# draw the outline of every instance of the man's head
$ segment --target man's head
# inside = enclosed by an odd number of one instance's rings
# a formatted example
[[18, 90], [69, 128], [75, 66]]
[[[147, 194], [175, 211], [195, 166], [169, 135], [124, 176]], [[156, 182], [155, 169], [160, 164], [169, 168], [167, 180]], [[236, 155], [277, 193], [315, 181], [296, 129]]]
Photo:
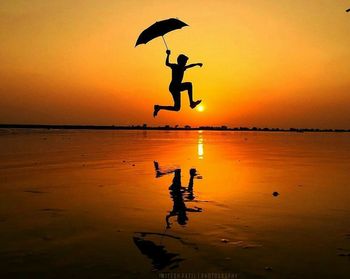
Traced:
[[188, 60], [188, 57], [183, 54], [180, 54], [177, 59], [178, 64], [182, 66], [185, 66]]

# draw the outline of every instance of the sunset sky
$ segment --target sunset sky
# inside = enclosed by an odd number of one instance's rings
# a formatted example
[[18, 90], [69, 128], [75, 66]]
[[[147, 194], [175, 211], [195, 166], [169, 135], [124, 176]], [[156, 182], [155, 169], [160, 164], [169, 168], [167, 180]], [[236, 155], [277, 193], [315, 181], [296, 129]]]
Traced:
[[[7, 0], [0, 3], [0, 123], [87, 124], [99, 124], [114, 125], [123, 124], [176, 125], [225, 125], [234, 126], [350, 128], [350, 14], [344, 11], [350, 7], [350, 0], [193, 0], [122, 1], [118, 0], [31, 0]], [[184, 80], [193, 82], [195, 98], [202, 99], [204, 110], [200, 112], [189, 108], [187, 93], [182, 93], [182, 109], [179, 113], [161, 111], [155, 120], [152, 115], [154, 104], [172, 105], [172, 99], [168, 90], [171, 74], [165, 63], [165, 46], [160, 38], [134, 48], [136, 39], [143, 30], [156, 21], [176, 16], [191, 26], [170, 33], [165, 37], [172, 52], [171, 59], [174, 63], [177, 55], [183, 53], [190, 57], [189, 63], [202, 62], [204, 67], [191, 69], [186, 72]]]

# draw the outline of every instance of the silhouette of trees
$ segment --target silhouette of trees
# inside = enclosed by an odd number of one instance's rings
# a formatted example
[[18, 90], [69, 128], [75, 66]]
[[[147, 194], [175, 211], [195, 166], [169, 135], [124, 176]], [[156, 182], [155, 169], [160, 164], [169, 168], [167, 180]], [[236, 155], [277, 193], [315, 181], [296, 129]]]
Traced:
[[93, 130], [204, 130], [227, 131], [243, 131], [266, 132], [300, 132], [298, 133], [307, 132], [332, 132], [341, 133], [350, 132], [350, 129], [330, 129], [308, 128], [298, 128], [292, 127], [288, 129], [278, 128], [272, 128], [264, 127], [266, 128], [252, 127], [229, 127], [225, 125], [219, 126], [207, 126], [191, 127], [190, 125], [186, 125], [182, 127], [178, 125], [172, 126], [168, 125], [160, 126], [148, 126], [147, 124], [137, 125], [124, 126], [110, 125], [57, 125], [35, 124], [0, 124], [0, 129], [60, 129]]

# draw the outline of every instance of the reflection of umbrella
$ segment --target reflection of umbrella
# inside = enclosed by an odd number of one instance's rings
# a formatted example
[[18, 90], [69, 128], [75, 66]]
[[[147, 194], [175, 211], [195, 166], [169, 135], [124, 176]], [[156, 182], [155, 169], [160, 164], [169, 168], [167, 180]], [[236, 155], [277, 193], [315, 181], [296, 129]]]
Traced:
[[134, 236], [133, 240], [135, 244], [142, 254], [146, 255], [152, 262], [153, 267], [157, 270], [161, 270], [167, 267], [171, 269], [178, 267], [180, 262], [185, 259], [180, 258], [178, 253], [172, 253], [167, 251], [165, 246], [161, 245], [158, 245], [153, 242], [149, 240], [143, 239], [142, 237], [138, 237]]
[[174, 30], [179, 29], [180, 29], [185, 26], [189, 26], [187, 24], [175, 18], [170, 18], [170, 19], [159, 21], [155, 23], [146, 29], [142, 32], [137, 40], [135, 47], [140, 44], [145, 44], [153, 39], [157, 37], [162, 36], [165, 45], [167, 49], [168, 49], [167, 45], [163, 36], [167, 33]]

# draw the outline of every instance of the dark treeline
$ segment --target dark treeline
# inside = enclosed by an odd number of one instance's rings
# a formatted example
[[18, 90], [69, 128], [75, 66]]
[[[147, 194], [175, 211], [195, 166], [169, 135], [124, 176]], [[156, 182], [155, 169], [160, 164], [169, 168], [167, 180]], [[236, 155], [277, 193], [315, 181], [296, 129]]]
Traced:
[[350, 132], [350, 129], [329, 129], [307, 128], [291, 128], [287, 129], [281, 128], [270, 128], [248, 127], [239, 127], [217, 126], [206, 126], [192, 127], [188, 125], [182, 126], [177, 125], [173, 126], [168, 125], [162, 126], [148, 126], [147, 124], [139, 125], [127, 125], [123, 126], [111, 125], [56, 125], [34, 124], [0, 124], [0, 128], [5, 129], [9, 129], [13, 128], [18, 129], [54, 129], [95, 130], [202, 130], [225, 131], [241, 131], [264, 132]]

